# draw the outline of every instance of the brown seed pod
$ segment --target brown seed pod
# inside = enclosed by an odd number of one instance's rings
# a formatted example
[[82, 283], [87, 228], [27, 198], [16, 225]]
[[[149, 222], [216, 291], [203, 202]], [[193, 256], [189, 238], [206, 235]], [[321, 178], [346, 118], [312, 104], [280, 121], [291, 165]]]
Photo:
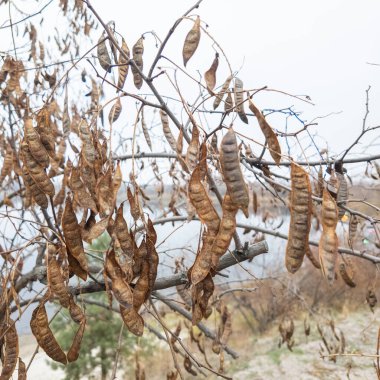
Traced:
[[122, 180], [122, 173], [120, 165], [120, 161], [117, 161], [117, 163], [115, 171], [113, 178], [113, 189], [114, 199], [116, 202], [118, 192], [121, 186]]
[[181, 298], [185, 305], [185, 307], [187, 310], [191, 309], [192, 303], [191, 294], [189, 290], [186, 286], [187, 285], [177, 285], [176, 288], [177, 292]]
[[[143, 71], [143, 54], [144, 50], [143, 41], [144, 41], [143, 37], [141, 37], [132, 48], [133, 59], [136, 65], [141, 72]], [[137, 69], [132, 65], [131, 68], [135, 85], [137, 89], [141, 89], [143, 82], [143, 80]]]
[[27, 380], [27, 376], [26, 367], [25, 363], [23, 362], [21, 358], [19, 358], [18, 363], [18, 380]]
[[231, 92], [228, 92], [227, 95], [227, 97], [224, 104], [224, 110], [226, 114], [230, 113], [233, 109], [234, 105], [232, 96]]
[[8, 325], [3, 324], [0, 330], [1, 334], [5, 330], [3, 345], [4, 343], [4, 352], [2, 358], [2, 362], [3, 366], [1, 371], [0, 378], [2, 380], [6, 380], [11, 379], [13, 373], [15, 369], [17, 363], [19, 351], [19, 347], [18, 336], [14, 321], [10, 319]]
[[319, 261], [314, 255], [311, 250], [309, 244], [306, 248], [305, 254], [306, 256], [312, 264], [316, 269], [321, 269], [320, 263]]
[[138, 192], [136, 192], [133, 194], [129, 186], [127, 189], [127, 196], [130, 206], [130, 211], [133, 218], [136, 222], [141, 216], [141, 211], [139, 202], [138, 197]]
[[35, 160], [31, 153], [27, 144], [24, 141], [21, 145], [21, 153], [24, 165], [26, 166], [30, 175], [34, 181], [43, 193], [49, 196], [53, 197], [55, 193], [54, 186], [50, 179], [45, 172], [44, 168]]
[[372, 312], [374, 312], [374, 309], [377, 303], [377, 298], [375, 292], [371, 289], [370, 289], [367, 291], [366, 300]]
[[184, 66], [186, 67], [187, 63], [191, 57], [192, 57], [196, 50], [199, 44], [201, 35], [200, 22], [200, 18], [198, 15], [197, 17], [192, 28], [188, 33], [185, 39], [183, 47], [183, 53], [182, 51]]
[[69, 312], [72, 319], [75, 323], [80, 324], [85, 321], [86, 318], [80, 306], [75, 303], [73, 298], [72, 296], [70, 297]]
[[35, 201], [41, 208], [46, 209], [48, 208], [48, 200], [46, 196], [43, 191], [39, 188], [33, 179], [30, 175], [28, 170], [25, 165], [22, 168], [23, 177], [25, 185], [27, 189], [30, 193]]
[[323, 173], [322, 166], [320, 166], [318, 173], [318, 178], [317, 182], [316, 195], [321, 198], [323, 195], [324, 182], [323, 177]]
[[[122, 90], [124, 86], [127, 77], [129, 66], [129, 60], [125, 59], [123, 55], [120, 53], [118, 61], [118, 71], [119, 73], [118, 78], [118, 82], [117, 86], [119, 90]], [[122, 41], [121, 48], [128, 58], [130, 57], [130, 51], [126, 42], [124, 38], [122, 38]]]
[[192, 324], [194, 325], [200, 322], [202, 318], [206, 318], [210, 315], [208, 306], [208, 302], [214, 291], [214, 283], [210, 274], [208, 274], [202, 281], [192, 287]]
[[46, 353], [49, 357], [55, 361], [65, 364], [67, 363], [67, 359], [65, 354], [62, 349], [59, 345], [50, 329], [44, 301], [42, 301], [38, 307], [33, 311], [30, 324], [32, 332], [36, 339], [39, 345]]
[[348, 286], [353, 288], [356, 287], [356, 283], [353, 280], [353, 272], [352, 267], [343, 262], [341, 262], [339, 266], [339, 272], [343, 280]]
[[81, 231], [74, 211], [72, 205], [72, 201], [70, 195], [66, 199], [65, 207], [62, 218], [62, 227], [66, 246], [71, 255], [75, 258], [82, 269], [86, 272], [88, 271], [87, 261], [84, 250], [81, 235]]
[[243, 83], [241, 79], [237, 78], [235, 78], [234, 94], [235, 100], [236, 110], [240, 119], [245, 123], [248, 124], [248, 119], [244, 110], [244, 99], [243, 95], [244, 95]]
[[79, 134], [82, 141], [82, 156], [86, 162], [89, 167], [93, 168], [94, 166], [96, 157], [96, 153], [92, 136], [90, 129], [86, 121], [85, 120], [81, 120], [79, 127]]
[[80, 324], [79, 328], [74, 337], [73, 341], [67, 354], [67, 359], [68, 363], [76, 361], [78, 359], [79, 355], [80, 348], [83, 337], [86, 324], [86, 320], [83, 320]]
[[323, 192], [322, 211], [322, 215], [321, 215], [323, 231], [319, 243], [319, 258], [323, 275], [327, 279], [330, 284], [335, 280], [335, 268], [338, 251], [338, 239], [335, 231], [338, 220], [338, 209], [335, 201], [326, 188]]
[[168, 116], [166, 112], [164, 110], [160, 110], [160, 116], [163, 129], [164, 135], [172, 150], [176, 152], [176, 141], [170, 129]]
[[124, 307], [120, 305], [120, 312], [123, 320], [125, 324], [130, 332], [137, 336], [141, 336], [143, 335], [144, 327], [144, 321], [143, 319], [137, 312], [134, 308], [124, 308]]
[[104, 70], [108, 72], [111, 72], [111, 64], [112, 66], [111, 58], [108, 51], [106, 44], [107, 39], [106, 34], [107, 33], [103, 32], [98, 41], [97, 50], [97, 55], [99, 62], [99, 63]]
[[349, 237], [348, 239], [349, 245], [352, 249], [353, 245], [353, 241], [354, 242], [357, 231], [357, 229], [359, 221], [356, 215], [352, 214], [351, 213], [349, 224]]
[[133, 239], [129, 232], [128, 226], [123, 216], [123, 204], [121, 204], [118, 209], [115, 221], [114, 232], [120, 244], [120, 246], [123, 251], [128, 257], [132, 258], [134, 254], [135, 246]]
[[122, 109], [122, 105], [120, 99], [121, 98], [118, 98], [111, 108], [110, 113], [109, 111], [108, 119], [110, 124], [114, 123], [119, 117], [121, 113]]
[[229, 76], [225, 81], [222, 87], [218, 93], [216, 95], [213, 105], [213, 109], [216, 110], [220, 104], [223, 98], [229, 87], [230, 83], [233, 78], [233, 76]]
[[149, 261], [146, 259], [142, 261], [140, 275], [135, 285], [133, 292], [133, 306], [137, 312], [148, 297], [150, 293], [149, 284]]
[[193, 171], [197, 164], [198, 157], [199, 153], [199, 131], [196, 125], [194, 125], [193, 128], [192, 133], [192, 137], [186, 153], [186, 163], [191, 173]]
[[[337, 172], [336, 173], [339, 185], [338, 188], [337, 197], [336, 199], [338, 203], [342, 206], [346, 205], [348, 197], [348, 186], [346, 178], [344, 174]], [[339, 207], [339, 212], [338, 216], [341, 220], [345, 214], [345, 210], [341, 207]]]
[[219, 63], [219, 55], [217, 52], [210, 68], [205, 72], [204, 76], [207, 88], [210, 94], [213, 95], [213, 89], [215, 88], [216, 82], [216, 73]]
[[248, 189], [243, 177], [240, 165], [239, 153], [236, 136], [232, 128], [229, 128], [227, 134], [223, 137], [220, 148], [220, 160], [224, 182], [226, 183], [227, 189], [232, 201], [237, 207], [241, 209], [247, 218], [249, 215], [248, 209], [249, 203], [249, 198]]
[[149, 288], [149, 292], [147, 295], [146, 299], [147, 299], [149, 295], [153, 290], [154, 285], [156, 280], [159, 261], [159, 257], [155, 248], [153, 241], [148, 237], [146, 241], [147, 251], [147, 256], [146, 256], [149, 263], [149, 271], [148, 276]]
[[144, 107], [142, 107], [141, 110], [141, 124], [143, 133], [148, 146], [151, 151], [152, 151], [152, 142], [149, 133], [148, 128], [147, 128], [144, 116]]
[[219, 216], [216, 211], [213, 205], [211, 200], [208, 195], [206, 190], [201, 182], [200, 177], [200, 168], [198, 165], [194, 170], [189, 181], [188, 192], [189, 197], [192, 204], [195, 208], [200, 219], [207, 227], [209, 231], [217, 232], [219, 228], [220, 220]]
[[99, 206], [99, 211], [101, 214], [101, 216], [108, 216], [112, 213], [114, 208], [113, 189], [112, 170], [112, 166], [110, 165], [106, 172], [100, 177], [96, 186], [96, 193], [97, 199]]
[[276, 135], [271, 127], [264, 117], [260, 110], [256, 107], [249, 97], [249, 108], [255, 115], [258, 120], [261, 129], [264, 135], [269, 148], [269, 151], [276, 164], [279, 164], [281, 160], [281, 148]]
[[229, 194], [226, 194], [224, 198], [222, 206], [223, 214], [218, 233], [213, 244], [211, 249], [212, 261], [212, 267], [214, 270], [218, 267], [219, 260], [222, 256], [227, 250], [229, 246], [234, 233], [236, 229], [236, 214], [238, 210], [235, 204], [233, 203]]
[[70, 294], [64, 280], [64, 278], [62, 275], [60, 266], [57, 261], [53, 253], [48, 255], [47, 272], [47, 276], [48, 284], [50, 292], [58, 298], [58, 300], [63, 307], [68, 308], [70, 303]]
[[308, 173], [302, 168], [291, 162], [291, 183], [290, 216], [289, 235], [287, 246], [285, 262], [287, 270], [291, 273], [294, 273], [301, 267], [305, 253], [309, 249], [308, 245], [309, 235], [311, 224], [312, 202], [311, 197], [311, 187]]
[[48, 153], [43, 145], [37, 132], [33, 126], [33, 122], [31, 118], [26, 118], [24, 122], [24, 138], [28, 145], [30, 152], [34, 158], [43, 168], [48, 168], [50, 161]]
[[13, 164], [13, 150], [10, 145], [7, 145], [6, 148], [6, 153], [5, 153], [3, 165], [1, 169], [0, 176], [0, 186], [4, 180], [6, 176], [10, 176], [12, 170]]

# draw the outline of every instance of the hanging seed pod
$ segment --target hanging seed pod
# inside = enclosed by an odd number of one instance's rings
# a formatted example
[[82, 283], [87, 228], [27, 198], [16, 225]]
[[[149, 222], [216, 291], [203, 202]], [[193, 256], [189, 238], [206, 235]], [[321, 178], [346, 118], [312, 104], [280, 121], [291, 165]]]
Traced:
[[0, 380], [6, 380], [11, 379], [13, 373], [15, 369], [17, 363], [19, 351], [19, 346], [18, 337], [14, 321], [9, 318], [9, 325], [2, 325], [0, 332], [3, 332], [3, 328], [6, 329], [3, 339], [2, 343], [3, 347], [2, 364], [3, 364], [0, 376]]
[[235, 84], [234, 91], [235, 101], [236, 111], [241, 120], [245, 123], [248, 124], [248, 119], [244, 110], [244, 100], [243, 96], [244, 94], [243, 83], [241, 79], [237, 78], [235, 78]]
[[148, 146], [151, 151], [152, 151], [152, 143], [147, 126], [146, 125], [144, 115], [144, 107], [142, 107], [141, 110], [141, 124], [144, 136]]
[[[143, 70], [143, 54], [144, 50], [143, 41], [144, 41], [143, 37], [141, 37], [132, 48], [133, 60], [140, 71], [141, 73]], [[137, 69], [132, 64], [131, 68], [135, 85], [137, 89], [141, 89], [143, 82], [143, 80]]]
[[70, 363], [75, 361], [78, 359], [79, 355], [80, 348], [83, 337], [86, 324], [86, 320], [83, 320], [80, 325], [78, 330], [75, 336], [74, 337], [73, 341], [67, 354], [67, 361]]
[[176, 151], [176, 141], [170, 129], [168, 116], [166, 112], [164, 110], [160, 110], [160, 116], [163, 129], [164, 135], [167, 141], [174, 152]]
[[342, 206], [346, 205], [348, 197], [348, 186], [346, 178], [344, 174], [344, 173], [335, 172], [338, 180], [338, 184], [337, 201], [339, 203], [339, 212], [338, 216], [341, 220], [345, 214], [345, 210], [341, 207], [340, 206]]
[[99, 63], [104, 70], [108, 72], [111, 72], [111, 66], [112, 64], [111, 59], [106, 46], [106, 41], [107, 39], [105, 31], [101, 36], [98, 41], [97, 51], [97, 55], [99, 62]]
[[348, 241], [349, 245], [351, 248], [352, 250], [354, 240], [357, 232], [358, 222], [359, 222], [357, 216], [353, 214], [351, 214], [349, 224], [349, 236]]
[[112, 107], [109, 114], [108, 119], [110, 124], [114, 123], [119, 117], [121, 113], [122, 109], [120, 98], [118, 98]]
[[200, 18], [198, 15], [197, 17], [192, 28], [188, 33], [185, 39], [183, 47], [183, 53], [182, 51], [184, 66], [186, 67], [187, 63], [189, 60], [193, 55], [198, 47], [201, 35], [200, 24]]
[[310, 248], [308, 245], [305, 254], [306, 256], [312, 264], [316, 269], [321, 269], [320, 263], [318, 259], [315, 257]]
[[32, 118], [26, 118], [24, 122], [24, 137], [28, 145], [30, 152], [34, 158], [43, 168], [48, 168], [50, 160], [47, 152], [40, 140], [40, 138], [37, 132], [33, 126]]
[[227, 134], [223, 137], [220, 148], [220, 160], [223, 176], [223, 178], [232, 201], [237, 207], [241, 209], [247, 218], [249, 215], [248, 209], [249, 203], [249, 199], [248, 188], [244, 180], [240, 165], [239, 152], [236, 136], [232, 128], [229, 128]]
[[205, 72], [204, 76], [207, 88], [208, 92], [209, 90], [210, 95], [214, 95], [213, 90], [215, 88], [216, 82], [216, 73], [219, 63], [219, 55], [217, 52], [210, 68]]
[[302, 168], [291, 162], [291, 192], [290, 211], [291, 215], [289, 229], [289, 237], [286, 252], [286, 268], [290, 273], [294, 273], [301, 267], [305, 253], [309, 249], [308, 244], [309, 235], [311, 224], [311, 214], [312, 210], [311, 195], [311, 187], [308, 173]]
[[12, 170], [13, 164], [13, 151], [10, 145], [7, 145], [6, 148], [6, 153], [5, 153], [3, 165], [1, 169], [0, 176], [0, 186], [4, 180], [7, 177], [5, 176], [10, 176]]
[[120, 306], [120, 312], [123, 320], [125, 324], [130, 332], [137, 336], [141, 336], [143, 335], [144, 327], [144, 321], [143, 319], [134, 308], [125, 308], [122, 306]]
[[124, 38], [122, 38], [122, 42], [121, 47], [122, 50], [128, 58], [127, 60], [121, 53], [120, 53], [118, 61], [118, 69], [119, 73], [118, 80], [118, 85], [117, 83], [118, 90], [122, 90], [124, 86], [127, 76], [129, 67], [129, 63], [130, 51], [126, 42]]
[[346, 265], [346, 263], [342, 262], [341, 262], [339, 266], [339, 272], [343, 280], [348, 286], [353, 288], [356, 287], [356, 284], [353, 279], [353, 270], [351, 265]]
[[30, 175], [25, 165], [22, 168], [22, 170], [23, 174], [22, 174], [25, 185], [28, 191], [32, 196], [34, 200], [41, 208], [46, 209], [48, 208], [48, 200], [46, 196], [34, 181], [32, 177]]
[[318, 177], [316, 191], [316, 195], [321, 198], [323, 195], [324, 182], [323, 177], [323, 173], [322, 166], [320, 166], [318, 173]]
[[225, 81], [222, 87], [216, 96], [213, 105], [213, 109], [216, 110], [220, 104], [223, 99], [223, 98], [229, 87], [230, 83], [233, 78], [233, 76], [229, 76]]
[[374, 309], [377, 303], [377, 298], [375, 292], [371, 289], [370, 289], [367, 291], [366, 300], [372, 312], [374, 312]]
[[192, 137], [186, 153], [186, 163], [188, 167], [191, 173], [194, 169], [196, 167], [199, 153], [199, 131], [196, 125], [194, 125], [193, 128], [192, 133]]

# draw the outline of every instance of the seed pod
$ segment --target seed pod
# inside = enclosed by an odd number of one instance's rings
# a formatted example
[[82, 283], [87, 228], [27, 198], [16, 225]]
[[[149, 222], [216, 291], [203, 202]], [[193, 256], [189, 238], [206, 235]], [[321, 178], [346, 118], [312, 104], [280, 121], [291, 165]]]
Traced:
[[117, 163], [115, 171], [113, 178], [113, 195], [115, 202], [117, 199], [117, 195], [119, 190], [121, 186], [122, 180], [122, 173], [120, 165], [120, 161], [117, 161]]
[[166, 112], [162, 110], [160, 110], [160, 114], [161, 120], [162, 125], [164, 134], [167, 141], [173, 150], [174, 151], [176, 151], [176, 141], [170, 129], [169, 125], [169, 121], [168, 116]]
[[70, 294], [62, 276], [61, 269], [54, 255], [55, 254], [49, 254], [48, 258], [47, 271], [47, 275], [48, 285], [51, 292], [54, 295], [58, 298], [58, 300], [63, 307], [68, 308], [70, 303]]
[[101, 216], [109, 216], [113, 211], [114, 206], [113, 191], [112, 170], [112, 166], [110, 165], [105, 174], [100, 177], [96, 187], [96, 194], [99, 206], [99, 211], [101, 214]]
[[43, 193], [49, 196], [54, 197], [55, 192], [54, 186], [50, 179], [45, 172], [44, 168], [35, 160], [31, 153], [27, 144], [24, 141], [21, 145], [21, 151], [23, 162], [27, 169], [30, 175], [34, 181]]
[[374, 309], [377, 303], [377, 298], [375, 292], [371, 289], [370, 289], [367, 291], [366, 300], [372, 312], [374, 312]]
[[118, 98], [111, 108], [108, 118], [109, 119], [109, 123], [111, 124], [116, 121], [119, 117], [121, 113], [122, 109], [120, 98]]
[[152, 144], [148, 129], [145, 122], [144, 113], [144, 107], [142, 107], [141, 110], [141, 124], [144, 136], [148, 146], [151, 151], [152, 151]]
[[1, 169], [0, 176], [0, 185], [1, 185], [7, 175], [10, 176], [12, 170], [13, 164], [13, 150], [10, 145], [7, 145], [6, 148], [6, 153], [5, 153], [3, 165]]
[[316, 191], [316, 195], [321, 198], [323, 195], [324, 182], [323, 177], [323, 173], [322, 166], [320, 166], [318, 173], [317, 187]]
[[305, 254], [312, 264], [316, 269], [321, 269], [321, 267], [319, 261], [313, 254], [311, 250], [309, 244], [306, 249]]
[[67, 354], [67, 359], [68, 363], [76, 361], [78, 359], [79, 355], [80, 348], [83, 337], [86, 324], [86, 320], [82, 321], [76, 334], [74, 337], [73, 341]]
[[213, 109], [216, 110], [220, 104], [225, 94], [228, 89], [233, 76], [229, 76], [225, 81], [222, 87], [216, 96], [213, 105]]
[[192, 305], [192, 301], [190, 292], [186, 285], [178, 285], [177, 284], [176, 289], [178, 293], [185, 305], [185, 307], [188, 311], [190, 309]]
[[257, 119], [258, 119], [259, 125], [264, 135], [268, 145], [270, 153], [276, 164], [279, 164], [281, 160], [281, 148], [278, 141], [277, 137], [273, 130], [264, 117], [261, 112], [254, 104], [250, 98], [249, 101], [249, 106], [250, 110], [254, 113]]
[[193, 127], [191, 140], [187, 150], [186, 157], [186, 163], [188, 167], [190, 172], [192, 172], [196, 166], [199, 153], [199, 131], [196, 125], [193, 126]]
[[147, 252], [147, 256], [146, 256], [149, 263], [149, 270], [148, 277], [149, 287], [149, 291], [147, 295], [145, 301], [149, 296], [150, 294], [153, 290], [157, 275], [157, 271], [159, 262], [159, 257], [155, 248], [153, 241], [148, 237], [146, 241]]
[[322, 211], [322, 217], [321, 215], [323, 229], [319, 244], [319, 258], [323, 275], [327, 279], [330, 284], [335, 280], [335, 268], [338, 251], [338, 239], [335, 231], [338, 220], [338, 209], [335, 201], [326, 188], [323, 192]]
[[13, 320], [9, 319], [9, 325], [7, 326], [3, 324], [0, 331], [1, 333], [6, 329], [3, 342], [4, 346], [4, 352], [2, 358], [2, 362], [3, 366], [1, 371], [0, 378], [2, 380], [6, 380], [11, 379], [13, 373], [15, 369], [17, 363], [19, 351], [19, 345], [17, 331]]
[[70, 195], [66, 199], [65, 207], [62, 218], [62, 227], [65, 239], [66, 246], [69, 251], [72, 255], [78, 262], [81, 268], [86, 272], [88, 271], [87, 261], [84, 250], [81, 235], [81, 231], [74, 211], [72, 205], [72, 201]]
[[142, 263], [141, 268], [140, 275], [135, 285], [133, 292], [133, 306], [137, 312], [148, 297], [150, 292], [149, 285], [149, 263], [146, 258]]
[[67, 363], [66, 355], [62, 349], [59, 345], [50, 329], [44, 301], [33, 311], [30, 324], [32, 332], [36, 339], [40, 347], [45, 351], [47, 355], [55, 361], [65, 364]]
[[[342, 206], [346, 205], [348, 197], [348, 186], [346, 178], [344, 174], [337, 172], [336, 171], [337, 180], [338, 178], [338, 183], [337, 202], [340, 202], [341, 207]], [[339, 212], [338, 216], [341, 220], [345, 214], [345, 210], [343, 208], [339, 207]]]
[[[141, 37], [132, 48], [133, 59], [136, 65], [141, 72], [143, 71], [143, 54], [144, 50], [143, 41], [144, 41], [143, 37]], [[136, 68], [132, 65], [131, 68], [135, 85], [138, 90], [142, 87], [143, 81], [141, 76]]]
[[85, 316], [80, 306], [75, 303], [73, 298], [72, 296], [70, 297], [69, 312], [72, 319], [75, 323], [80, 324], [83, 322], [85, 322]]
[[201, 221], [207, 226], [208, 230], [212, 231], [216, 233], [219, 229], [220, 219], [203, 185], [200, 180], [200, 169], [198, 165], [194, 170], [189, 181], [188, 192], [189, 197], [192, 204], [194, 206]]
[[193, 367], [192, 363], [189, 356], [187, 354], [184, 359], [184, 367], [187, 372], [193, 376], [191, 377], [193, 377], [197, 376], [198, 373], [197, 372]]
[[136, 222], [141, 216], [141, 211], [139, 202], [138, 197], [138, 192], [136, 192], [133, 194], [129, 186], [127, 189], [127, 196], [130, 206], [130, 211], [133, 218]]
[[214, 283], [210, 274], [208, 274], [202, 281], [192, 287], [192, 324], [194, 325], [200, 322], [201, 318], [207, 318], [209, 315], [208, 302], [214, 291]]
[[183, 53], [182, 51], [184, 66], [186, 67], [187, 63], [189, 60], [193, 55], [198, 47], [201, 35], [200, 24], [200, 18], [198, 15], [197, 17], [192, 28], [188, 33], [185, 39], [183, 47]]
[[111, 59], [106, 46], [106, 42], [107, 38], [105, 33], [104, 31], [98, 41], [97, 50], [97, 55], [99, 62], [99, 63], [104, 70], [108, 72], [111, 72], [111, 66], [112, 64]]
[[213, 89], [215, 88], [216, 82], [216, 72], [218, 67], [219, 61], [219, 54], [217, 53], [216, 52], [214, 60], [210, 68], [205, 72], [204, 76], [207, 88], [210, 94], [213, 95]]
[[246, 114], [244, 110], [244, 102], [243, 93], [244, 95], [243, 83], [241, 79], [237, 78], [235, 78], [235, 85], [234, 90], [235, 102], [236, 110], [240, 118], [244, 123], [248, 124], [248, 120]]
[[355, 239], [356, 234], [358, 225], [358, 221], [359, 223], [357, 216], [353, 214], [351, 214], [349, 224], [349, 237], [348, 239], [349, 245], [352, 249], [353, 245], [353, 243]]
[[311, 187], [308, 173], [302, 168], [291, 162], [291, 190], [290, 213], [291, 213], [289, 231], [289, 236], [286, 251], [286, 268], [290, 273], [294, 273], [301, 267], [305, 253], [309, 249], [308, 244], [309, 235], [311, 224], [312, 203], [311, 198]]
[[35, 201], [41, 208], [46, 209], [48, 208], [48, 200], [46, 196], [37, 185], [34, 181], [32, 177], [30, 175], [25, 165], [24, 165], [22, 169], [24, 182], [27, 189], [30, 193]]
[[124, 86], [127, 76], [129, 67], [129, 63], [130, 51], [126, 42], [124, 38], [122, 38], [122, 41], [121, 48], [128, 58], [128, 61], [120, 52], [118, 63], [118, 72], [119, 70], [118, 82], [117, 86], [119, 90], [122, 90]]
[[342, 262], [341, 262], [339, 266], [339, 272], [343, 280], [348, 286], [353, 288], [356, 287], [356, 283], [353, 280], [353, 271], [351, 266], [346, 265], [346, 263]]
[[236, 136], [232, 128], [229, 128], [227, 134], [223, 137], [220, 148], [220, 160], [224, 182], [226, 183], [227, 189], [233, 203], [242, 210], [245, 216], [248, 217], [249, 195], [247, 186], [244, 180], [240, 165], [238, 145], [237, 144]]
[[36, 118], [37, 120], [37, 129], [41, 142], [45, 148], [51, 158], [55, 158], [55, 141], [54, 130], [51, 124], [49, 107], [45, 105], [45, 107], [41, 109], [38, 113]]
[[224, 104], [224, 110], [226, 114], [230, 113], [233, 109], [234, 105], [232, 95], [230, 91], [229, 93], [228, 91], [226, 100]]
[[129, 232], [128, 226], [123, 216], [123, 204], [121, 204], [118, 209], [114, 227], [114, 232], [120, 244], [120, 246], [123, 251], [128, 257], [132, 258], [134, 254], [134, 243], [132, 238]]
[[137, 312], [134, 308], [125, 308], [122, 306], [120, 306], [120, 312], [123, 320], [125, 324], [130, 332], [137, 336], [141, 336], [143, 335], [144, 325], [144, 321], [143, 319]]
[[85, 120], [81, 120], [81, 122], [79, 126], [80, 137], [82, 141], [82, 156], [88, 165], [93, 169], [96, 157], [96, 155], [92, 135], [89, 127], [86, 121]]
[[19, 358], [18, 363], [18, 380], [27, 380], [26, 368], [25, 363], [21, 360], [23, 359]]

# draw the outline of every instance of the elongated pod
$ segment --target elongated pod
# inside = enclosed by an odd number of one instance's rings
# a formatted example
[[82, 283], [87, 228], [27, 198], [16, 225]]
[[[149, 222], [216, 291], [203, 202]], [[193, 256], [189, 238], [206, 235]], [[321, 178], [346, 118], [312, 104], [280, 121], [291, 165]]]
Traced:
[[1, 334], [3, 332], [3, 328], [7, 330], [4, 335], [4, 352], [2, 358], [2, 365], [3, 365], [0, 376], [0, 380], [6, 380], [11, 379], [13, 373], [15, 369], [17, 363], [19, 351], [19, 346], [18, 337], [14, 321], [10, 319], [10, 325], [8, 326], [3, 325], [0, 330]]
[[192, 28], [188, 33], [185, 39], [183, 47], [183, 53], [182, 51], [184, 66], [186, 67], [187, 63], [191, 57], [192, 57], [196, 50], [198, 46], [200, 39], [201, 35], [200, 24], [200, 19], [198, 15], [197, 17]]

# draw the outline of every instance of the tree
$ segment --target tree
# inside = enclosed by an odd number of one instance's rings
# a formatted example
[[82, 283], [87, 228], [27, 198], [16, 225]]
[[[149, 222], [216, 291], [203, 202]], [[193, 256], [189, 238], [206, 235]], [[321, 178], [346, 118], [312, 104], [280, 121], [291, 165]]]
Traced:
[[[276, 90], [250, 87], [234, 71], [224, 51], [201, 18], [193, 15], [202, 2], [198, 1], [176, 21], [162, 40], [153, 32], [146, 32], [133, 44], [118, 33], [117, 26], [104, 21], [89, 0], [64, 1], [60, 2], [62, 28], [51, 28], [53, 39], [45, 38], [45, 12], [52, 12], [56, 4], [52, 2], [18, 21], [11, 20], [3, 28], [10, 31], [14, 47], [4, 55], [0, 74], [3, 160], [0, 179], [5, 195], [1, 202], [2, 216], [8, 228], [3, 235], [3, 262], [0, 316], [3, 328], [1, 334], [4, 353], [2, 378], [10, 378], [17, 364], [17, 335], [11, 314], [33, 306], [31, 329], [39, 344], [52, 359], [65, 365], [76, 360], [90, 350], [84, 337], [91, 328], [91, 308], [84, 310], [80, 302], [92, 302], [83, 295], [104, 292], [112, 302], [97, 302], [97, 307], [112, 307], [121, 317], [129, 333], [141, 336], [146, 328], [167, 342], [173, 355], [174, 377], [184, 375], [176, 356], [183, 356], [185, 370], [195, 375], [203, 368], [223, 378], [223, 352], [238, 357], [228, 343], [232, 325], [230, 309], [216, 297], [214, 281], [225, 269], [268, 252], [266, 240], [244, 241], [237, 228], [256, 231], [288, 240], [283, 268], [292, 274], [301, 270], [304, 256], [317, 263], [308, 246], [318, 246], [319, 266], [326, 282], [334, 284], [338, 257], [343, 280], [351, 282], [349, 255], [378, 265], [380, 259], [375, 253], [357, 251], [355, 239], [358, 219], [371, 225], [379, 245], [378, 205], [358, 199], [371, 209], [365, 212], [351, 205], [347, 189], [347, 172], [353, 163], [371, 163], [367, 171], [374, 181], [379, 177], [378, 155], [352, 156], [353, 150], [362, 139], [380, 127], [367, 125], [369, 89], [363, 126], [356, 139], [341, 155], [320, 151], [309, 131], [316, 122], [307, 123], [293, 108], [261, 110], [256, 99]], [[164, 321], [156, 307], [161, 302], [199, 328], [201, 333], [214, 341], [213, 350], [220, 354], [220, 371], [198, 360]], [[162, 263], [166, 252], [157, 252], [168, 237], [159, 233], [157, 226], [186, 221], [201, 228], [192, 250], [195, 256], [169, 257], [172, 273], [168, 275]], [[241, 224], [241, 217], [256, 213], [260, 200], [290, 209], [289, 233], [285, 235], [275, 229], [263, 228], [250, 220]], [[78, 329], [69, 347], [61, 347], [50, 330], [45, 304], [53, 301], [67, 311]], [[188, 27], [182, 47], [182, 63], [164, 55], [167, 45], [185, 21]], [[110, 242], [102, 251], [101, 259], [91, 263], [91, 242], [103, 234], [110, 237]], [[201, 38], [214, 51], [209, 63], [194, 68]], [[350, 238], [338, 241], [337, 226], [346, 213], [350, 219]], [[218, 331], [212, 331], [204, 322], [214, 310], [220, 315]], [[181, 307], [159, 291], [173, 287], [183, 299]], [[24, 290], [36, 281], [46, 284], [42, 292], [32, 297]], [[307, 96], [297, 96], [278, 90], [278, 94], [301, 103], [311, 103]], [[164, 336], [147, 324], [147, 313], [162, 325]], [[309, 239], [312, 220], [320, 222], [322, 232]], [[168, 235], [175, 235], [180, 249], [187, 249], [178, 229], [174, 228]], [[292, 123], [276, 129], [271, 126], [272, 117]], [[291, 349], [291, 334], [283, 325], [284, 339]], [[151, 34], [157, 41], [157, 50], [146, 41]], [[199, 94], [194, 101], [187, 94], [189, 87]], [[147, 63], [145, 48], [155, 52]], [[244, 125], [257, 125], [256, 130], [247, 132]], [[13, 2], [1, 1], [0, 7], [11, 6]], [[27, 52], [19, 47], [28, 39]], [[201, 69], [204, 75], [198, 79], [195, 69]], [[309, 159], [314, 152], [319, 154], [319, 160]], [[17, 29], [24, 24], [24, 37]], [[160, 67], [161, 61], [171, 66]], [[290, 192], [289, 203], [284, 195]]]

